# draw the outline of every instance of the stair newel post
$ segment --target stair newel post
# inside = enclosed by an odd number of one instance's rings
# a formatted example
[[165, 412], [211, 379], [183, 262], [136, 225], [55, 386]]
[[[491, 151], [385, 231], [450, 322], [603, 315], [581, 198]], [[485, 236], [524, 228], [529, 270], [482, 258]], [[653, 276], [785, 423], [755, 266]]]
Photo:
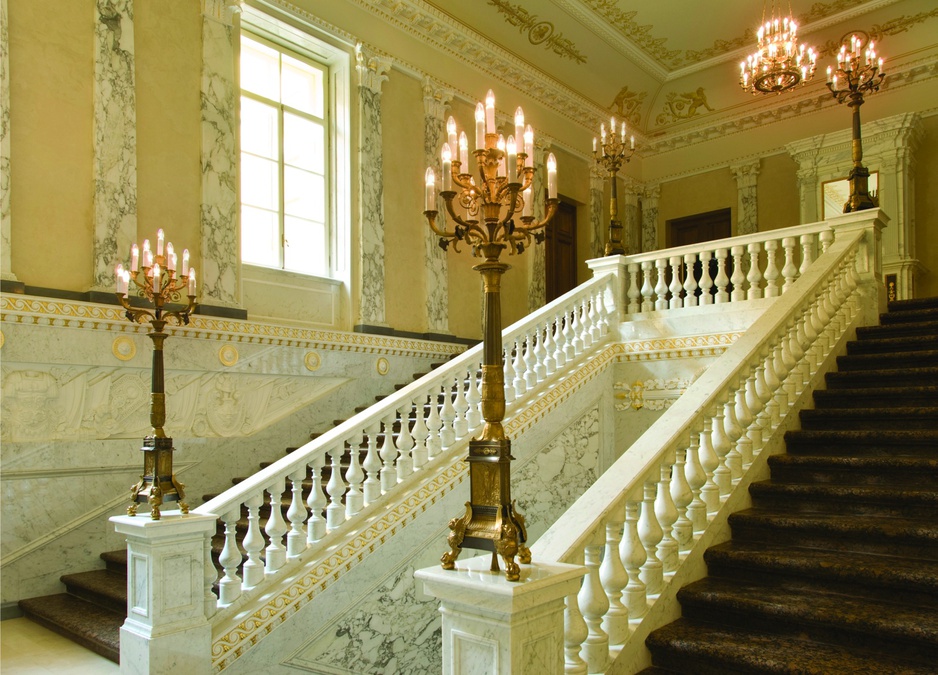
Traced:
[[646, 552], [646, 559], [641, 568], [640, 576], [646, 587], [647, 595], [657, 595], [661, 590], [663, 583], [663, 568], [657, 554], [657, 547], [663, 537], [663, 531], [658, 521], [655, 511], [655, 501], [657, 489], [657, 475], [653, 478], [648, 476], [644, 483], [644, 496], [638, 524], [639, 537]]
[[762, 245], [758, 242], [753, 242], [748, 245], [749, 269], [747, 279], [749, 286], [747, 293], [748, 299], [759, 299], [763, 297], [762, 283], [763, 279], [760, 267], [759, 257]]
[[794, 237], [785, 237], [782, 241], [785, 257], [785, 263], [781, 271], [784, 281], [782, 292], [786, 292], [794, 282], [797, 277], [798, 269], [794, 262], [794, 253], [798, 240]]
[[646, 586], [641, 576], [641, 568], [645, 563], [647, 555], [638, 533], [638, 521], [641, 502], [637, 499], [628, 499], [625, 506], [625, 525], [619, 553], [623, 564], [628, 574], [629, 580], [623, 592], [623, 601], [628, 609], [630, 619], [636, 619], [644, 616], [648, 610]]
[[430, 430], [425, 419], [427, 398], [426, 393], [421, 393], [415, 397], [413, 405], [413, 411], [415, 415], [415, 419], [412, 432], [415, 443], [412, 453], [413, 467], [415, 471], [419, 471], [427, 464], [428, 458], [428, 443]]
[[746, 405], [751, 415], [751, 421], [746, 432], [750, 442], [750, 464], [754, 455], [763, 446], [763, 426], [761, 414], [764, 409], [764, 404], [757, 391], [758, 387], [759, 367], [750, 365], [751, 371], [747, 379], [744, 396]]
[[710, 305], [714, 303], [714, 297], [712, 293], [713, 286], [713, 282], [710, 271], [710, 261], [712, 258], [712, 252], [706, 250], [699, 253], [701, 268], [700, 290], [699, 305]]
[[588, 672], [593, 673], [605, 672], [609, 656], [609, 639], [602, 627], [602, 620], [609, 607], [609, 601], [601, 584], [599, 570], [602, 547], [597, 545], [587, 545], [584, 550], [584, 564], [587, 568], [587, 573], [578, 595], [579, 607], [588, 628], [588, 635], [582, 646], [582, 655], [587, 664]]
[[330, 458], [330, 477], [325, 489], [330, 497], [326, 509], [326, 525], [328, 532], [337, 528], [345, 521], [345, 510], [342, 500], [346, 490], [346, 485], [341, 474], [341, 459], [344, 449], [344, 443], [340, 443], [327, 450]]
[[715, 514], [719, 508], [720, 502], [720, 489], [715, 482], [714, 473], [720, 465], [719, 457], [714, 451], [711, 439], [714, 423], [714, 419], [710, 416], [705, 416], [703, 428], [700, 432], [699, 439], [699, 460], [706, 474], [706, 479], [701, 490], [701, 497], [705, 504], [707, 514]]
[[651, 276], [653, 265], [653, 261], [643, 261], [641, 265], [643, 277], [643, 283], [640, 290], [642, 299], [641, 306], [641, 312], [649, 312], [656, 308], [653, 300], [654, 288], [651, 282]]
[[414, 441], [410, 427], [410, 414], [413, 409], [413, 403], [407, 400], [398, 410], [398, 415], [400, 422], [400, 432], [397, 439], [397, 447], [399, 451], [399, 455], [397, 461], [398, 479], [403, 480], [413, 473], [413, 460], [411, 453], [414, 446]]
[[456, 393], [453, 404], [456, 414], [453, 427], [457, 439], [464, 438], [468, 433], [469, 426], [466, 417], [469, 407], [464, 391], [465, 381], [464, 377], [457, 376], [454, 380], [454, 386]]
[[[428, 397], [429, 412], [427, 416], [427, 425], [429, 434], [427, 440], [427, 448], [428, 458], [432, 459], [439, 455], [442, 450], [442, 434], [443, 422], [440, 416], [439, 411], [438, 394], [437, 387], [434, 385], [430, 390]], [[370, 440], [369, 445], [369, 458], [372, 444]], [[370, 437], [374, 438], [370, 432], [369, 433]]]
[[[694, 429], [690, 431], [689, 445], [686, 451], [684, 470], [687, 483], [689, 485], [692, 498], [687, 507], [687, 516], [691, 523], [692, 531], [696, 533], [702, 532], [707, 526], [707, 506], [703, 499], [702, 489], [707, 481], [707, 474], [700, 461], [699, 450], [699, 439], [701, 434], [699, 430]], [[689, 540], [688, 547], [693, 542]]]
[[628, 303], [627, 310], [629, 314], [638, 313], [641, 309], [641, 299], [642, 293], [641, 288], [638, 282], [638, 276], [640, 269], [639, 263], [630, 263], [628, 266], [629, 280], [629, 286], [627, 294], [628, 298]]
[[[550, 320], [546, 320], [543, 326], [544, 346], [546, 353], [544, 360], [544, 364], [547, 378], [552, 375], [558, 370], [554, 354], [556, 350], [556, 346], [553, 339], [553, 332]], [[597, 325], [595, 330], [600, 331], [600, 329]]]
[[613, 645], [623, 644], [629, 635], [629, 615], [627, 607], [622, 603], [622, 591], [628, 583], [628, 575], [619, 555], [619, 548], [622, 537], [622, 522], [606, 523], [606, 539], [605, 550], [599, 572], [602, 585], [606, 593], [609, 608], [602, 620], [602, 628], [608, 636], [609, 643]]
[[322, 472], [325, 462], [325, 455], [316, 455], [307, 463], [310, 468], [311, 489], [307, 499], [307, 506], [311, 512], [307, 524], [307, 544], [312, 544], [322, 539], [326, 534], [326, 521], [323, 515], [327, 501], [322, 489]]
[[535, 372], [538, 382], [544, 381], [547, 376], [547, 370], [546, 361], [548, 354], [545, 343], [545, 336], [540, 325], [531, 328], [536, 340], [535, 354]]
[[674, 256], [670, 258], [669, 264], [671, 272], [671, 281], [669, 287], [670, 297], [669, 308], [682, 308], [684, 303], [681, 297], [681, 292], [683, 288], [681, 281], [681, 266], [682, 258], [679, 256]]
[[242, 570], [243, 576], [243, 585], [245, 589], [251, 589], [263, 581], [265, 569], [260, 554], [264, 547], [264, 539], [260, 528], [259, 510], [263, 503], [263, 490], [258, 490], [247, 499], [245, 503], [248, 513], [248, 528], [242, 543], [247, 555], [247, 559], [244, 563]]
[[274, 573], [286, 563], [286, 550], [283, 543], [284, 536], [288, 530], [283, 517], [281, 504], [283, 492], [283, 483], [281, 478], [266, 488], [269, 498], [270, 510], [265, 528], [269, 543], [265, 552], [265, 573]]
[[574, 356], [578, 356], [582, 354], [584, 349], [585, 344], [583, 338], [583, 325], [580, 316], [582, 308], [578, 302], [574, 300], [572, 312], [572, 318], [573, 348]]
[[693, 524], [688, 517], [688, 509], [694, 497], [691, 487], [686, 476], [686, 468], [687, 448], [677, 448], [675, 452], [675, 461], [671, 469], [670, 493], [671, 499], [677, 511], [677, 518], [673, 525], [673, 534], [678, 546], [679, 551], [689, 551], [693, 538]]
[[555, 314], [553, 319], [555, 336], [554, 338], [555, 346], [554, 359], [558, 370], [566, 364], [567, 360], [565, 351], [566, 339], [563, 329], [564, 327], [564, 321], [562, 312]]
[[537, 361], [534, 331], [533, 330], [527, 333], [525, 340], [526, 345], [524, 357], [524, 379], [527, 390], [533, 390], [536, 386], [538, 380], [537, 373]]
[[241, 514], [239, 507], [224, 515], [221, 519], [224, 525], [224, 545], [218, 560], [223, 567], [224, 575], [219, 584], [219, 603], [222, 607], [230, 605], [241, 595], [242, 585], [242, 579], [238, 575], [238, 570], [241, 565], [243, 557], [239, 549], [237, 539], [237, 522]]
[[741, 469], [750, 465], [753, 459], [753, 443], [747, 431], [753, 427], [754, 418], [746, 399], [746, 393], [748, 377], [743, 375], [735, 394], [735, 401], [734, 414], [741, 431], [741, 435], [736, 442], [736, 446], [741, 462]]
[[726, 497], [732, 489], [732, 472], [727, 463], [732, 444], [726, 432], [725, 407], [723, 403], [716, 403], [712, 412], [712, 433], [711, 438], [712, 448], [717, 458], [717, 466], [714, 470], [713, 475], [714, 482], [718, 488], [721, 498]]
[[728, 302], [730, 298], [726, 289], [729, 282], [729, 278], [726, 272], [726, 260], [728, 256], [728, 250], [724, 248], [720, 248], [715, 251], [715, 255], [717, 262], [717, 274], [713, 281], [716, 287], [715, 304], [722, 304]]
[[744, 272], [744, 257], [745, 247], [741, 245], [731, 247], [731, 251], [733, 263], [733, 272], [730, 280], [733, 287], [730, 298], [731, 302], [743, 301], [746, 300], [747, 296], [744, 286], [746, 279]]
[[684, 284], [683, 282], [684, 297], [683, 302], [685, 307], [693, 307], [698, 305], [698, 299], [696, 294], [697, 284], [694, 273], [694, 267], [696, 260], [696, 254], [692, 253], [684, 254]]
[[662, 531], [662, 538], [657, 547], [657, 553], [662, 565], [663, 574], [673, 572], [677, 569], [679, 559], [679, 546], [672, 529], [678, 518], [678, 512], [671, 495], [670, 485], [672, 478], [671, 466], [674, 460], [667, 459], [662, 462], [659, 468], [660, 475], [658, 483], [655, 505], [655, 513]]
[[350, 463], [345, 475], [349, 490], [345, 496], [346, 518], [351, 519], [361, 511], [364, 505], [363, 482], [365, 477], [360, 458], [361, 450], [361, 437], [359, 433], [344, 442], [349, 454]]
[[[379, 478], [382, 465], [377, 446], [380, 432], [380, 422], [375, 421], [366, 429], [367, 443], [367, 452], [363, 467], [367, 474], [366, 478], [363, 484], [364, 502], [369, 505], [379, 500], [382, 494], [381, 485]], [[431, 395], [431, 418], [436, 409], [436, 405]], [[431, 448], [434, 439], [438, 440], [438, 435], [432, 434], [430, 438]]]
[[726, 465], [730, 472], [732, 482], [738, 482], [742, 475], [742, 451], [739, 446], [740, 441], [743, 437], [743, 430], [736, 415], [736, 391], [739, 389], [729, 390], [724, 406], [724, 430], [730, 444], [730, 449], [726, 457]]
[[801, 275], [805, 274], [815, 259], [814, 251], [815, 251], [815, 234], [803, 234], [800, 238], [800, 244], [802, 251], [802, 258], [799, 273]]
[[288, 475], [291, 483], [291, 503], [287, 513], [287, 517], [291, 525], [287, 537], [287, 556], [288, 560], [294, 560], [305, 550], [307, 545], [305, 527], [308, 514], [302, 495], [303, 481], [306, 477], [306, 469], [305, 464]]
[[219, 575], [213, 560], [212, 553], [213, 549], [212, 544], [212, 534], [209, 534], [204, 541], [203, 570], [203, 585], [204, 611], [205, 617], [210, 619], [216, 614], [219, 603], [219, 599], [213, 591], [213, 587]]
[[[588, 671], [587, 664], [580, 655], [582, 645], [589, 635], [588, 627], [579, 609], [578, 594], [574, 593], [565, 597], [564, 626], [564, 675], [587, 675]], [[587, 583], [584, 578], [583, 584]]]
[[[393, 410], [385, 419], [383, 423], [384, 431], [381, 447], [379, 452], [382, 462], [382, 467], [380, 473], [380, 478], [382, 493], [386, 494], [397, 484], [398, 480], [397, 470], [395, 464], [398, 452], [393, 439], [393, 427], [396, 416]], [[444, 433], [447, 426], [451, 429], [452, 417], [449, 422], [444, 428]], [[449, 408], [453, 409], [451, 403]], [[446, 395], [448, 400], [448, 392]]]
[[661, 310], [668, 309], [668, 287], [666, 280], [668, 262], [668, 258], [660, 258], [654, 261], [657, 272], [657, 282], [654, 290], [656, 298], [654, 305], [654, 310]]
[[511, 347], [513, 343], [509, 341], [508, 346], [505, 348], [503, 356], [503, 366], [505, 389], [505, 395], [506, 403], [511, 403], [518, 397], [514, 385], [516, 375], [513, 364], [514, 356], [511, 351]]
[[[442, 406], [440, 410], [440, 416], [442, 421], [441, 436], [442, 449], [448, 449], [455, 443], [457, 436], [455, 428], [455, 422], [457, 414], [453, 402], [453, 396], [451, 385], [444, 381], [441, 386], [442, 394]], [[390, 428], [386, 426], [386, 434], [392, 433]]]
[[480, 368], [480, 364], [474, 362], [469, 364], [468, 379], [468, 387], [466, 396], [469, 407], [466, 417], [470, 433], [482, 423], [482, 418], [480, 406], [482, 398], [479, 386]]
[[519, 339], [514, 341], [514, 350], [513, 369], [515, 373], [515, 378], [513, 382], [516, 398], [520, 398], [527, 392], [527, 387], [525, 377], [525, 368], [524, 359], [523, 340]]
[[766, 260], [764, 297], [769, 298], [774, 297], [778, 297], [779, 291], [777, 281], [779, 277], [779, 271], [776, 262], [776, 251], [778, 247], [778, 240], [770, 240], [765, 242]]

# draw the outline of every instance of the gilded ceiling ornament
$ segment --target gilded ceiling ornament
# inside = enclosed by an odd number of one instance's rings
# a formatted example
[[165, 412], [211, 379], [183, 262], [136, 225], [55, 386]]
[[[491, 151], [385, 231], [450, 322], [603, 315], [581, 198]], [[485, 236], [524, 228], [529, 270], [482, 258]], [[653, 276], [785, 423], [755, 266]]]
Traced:
[[641, 107], [647, 95], [646, 91], [641, 93], [629, 91], [628, 86], [624, 86], [618, 93], [610, 106], [610, 110], [616, 113], [620, 118], [625, 119], [628, 123], [634, 127], [639, 125], [641, 117]]
[[917, 24], [925, 22], [929, 19], [938, 17], [938, 8], [910, 16], [901, 16], [881, 24], [876, 24], [868, 31], [861, 30], [849, 31], [842, 39], [829, 41], [818, 49], [819, 56], [831, 56], [837, 53], [844, 42], [849, 40], [849, 36], [855, 34], [862, 37], [867, 41], [871, 39], [875, 42], [881, 42], [884, 37], [899, 34], [907, 31]]
[[505, 0], [489, 0], [489, 4], [496, 7], [500, 13], [505, 14], [505, 20], [510, 24], [519, 28], [522, 33], [527, 32], [527, 36], [532, 45], [544, 44], [547, 49], [564, 58], [568, 58], [580, 63], [586, 63], [586, 57], [577, 50], [573, 42], [563, 37], [561, 33], [556, 33], [553, 23], [545, 21], [540, 21], [537, 16], [530, 13], [520, 5], [513, 5]]
[[663, 110], [656, 119], [657, 125], [663, 125], [672, 122], [689, 119], [697, 115], [700, 107], [704, 107], [708, 111], [713, 112], [714, 110], [707, 102], [705, 91], [703, 87], [698, 87], [695, 91], [682, 94], [671, 92], [667, 94]]
[[638, 11], [623, 11], [618, 6], [618, 0], [583, 0], [585, 4], [616, 28], [624, 35], [665, 66], [676, 68], [684, 63], [680, 50], [670, 50], [665, 47], [666, 38], [655, 38], [650, 33], [653, 25], [640, 25], [634, 20]]

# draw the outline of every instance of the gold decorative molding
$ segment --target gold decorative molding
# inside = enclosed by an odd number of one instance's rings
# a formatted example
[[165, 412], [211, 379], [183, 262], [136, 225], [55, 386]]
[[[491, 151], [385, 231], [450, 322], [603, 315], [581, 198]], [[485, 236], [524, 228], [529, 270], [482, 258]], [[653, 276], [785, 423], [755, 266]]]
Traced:
[[694, 91], [681, 94], [674, 92], [669, 92], [664, 103], [662, 112], [656, 117], [656, 123], [660, 125], [687, 120], [697, 116], [701, 107], [710, 112], [714, 111], [707, 101], [704, 87], [699, 87]]
[[376, 371], [379, 375], [383, 376], [387, 375], [390, 369], [390, 365], [387, 359], [383, 357], [379, 357], [376, 362]]
[[123, 335], [115, 338], [112, 345], [112, 352], [115, 357], [122, 361], [130, 361], [136, 354], [136, 344], [130, 337]]
[[304, 364], [307, 369], [312, 372], [320, 368], [322, 361], [318, 353], [314, 351], [306, 352], [304, 359]]
[[[916, 25], [924, 22], [929, 19], [938, 17], [938, 8], [909, 16], [902, 15], [882, 24], [876, 24], [867, 30], [855, 30], [844, 36], [849, 41], [849, 34], [858, 34], [879, 43], [884, 37], [899, 34], [907, 31]], [[818, 48], [818, 57], [831, 56], [839, 51], [844, 39], [839, 40], [832, 40], [827, 42], [822, 46]]]
[[628, 39], [637, 45], [656, 61], [665, 66], [671, 68], [679, 67], [684, 62], [680, 50], [671, 50], [666, 47], [667, 38], [655, 38], [652, 33], [654, 26], [649, 24], [641, 25], [635, 19], [639, 11], [625, 11], [620, 9], [618, 0], [582, 0], [584, 4], [598, 14]]
[[630, 385], [626, 382], [615, 382], [613, 389], [619, 392], [614, 395], [616, 399], [623, 402], [614, 404], [617, 411], [636, 411], [644, 409], [652, 411], [662, 411], [667, 409], [683, 394], [693, 381], [693, 378], [652, 378], [644, 381], [638, 380]]
[[629, 341], [620, 344], [621, 350], [617, 355], [617, 359], [622, 362], [676, 358], [694, 358], [716, 356], [721, 354], [741, 337], [742, 332], [728, 333], [669, 338]]
[[221, 346], [218, 353], [219, 360], [225, 367], [230, 367], [236, 364], [239, 359], [239, 353], [237, 348], [229, 344]]
[[556, 32], [553, 23], [539, 20], [537, 15], [533, 15], [519, 4], [513, 4], [504, 0], [488, 0], [490, 6], [495, 6], [497, 10], [505, 16], [505, 21], [518, 28], [520, 32], [526, 33], [529, 41], [533, 46], [542, 44], [549, 50], [561, 57], [570, 59], [582, 64], [586, 62], [587, 58], [577, 50], [575, 44], [570, 40], [563, 37], [562, 33]]

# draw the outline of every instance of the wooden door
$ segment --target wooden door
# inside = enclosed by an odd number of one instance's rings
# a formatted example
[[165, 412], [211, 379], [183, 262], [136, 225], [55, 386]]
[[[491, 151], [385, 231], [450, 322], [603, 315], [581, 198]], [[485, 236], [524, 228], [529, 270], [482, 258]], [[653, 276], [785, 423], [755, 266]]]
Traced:
[[546, 228], [546, 261], [546, 301], [549, 302], [577, 286], [576, 267], [577, 263], [576, 252], [576, 205], [565, 201], [560, 201], [557, 212]]
[[[666, 234], [668, 247], [676, 247], [731, 237], [731, 209], [727, 208], [671, 220], [667, 221], [667, 227]], [[711, 280], [717, 276], [717, 263], [716, 259], [711, 259], [708, 266]], [[698, 260], [694, 265], [693, 275], [698, 284], [701, 277], [701, 264]], [[725, 267], [726, 276], [731, 276], [733, 271], [733, 260], [728, 257]], [[711, 295], [715, 294], [717, 290], [715, 286], [711, 288]], [[681, 274], [681, 282], [687, 272], [685, 269]], [[669, 271], [666, 283], [670, 284], [671, 279]], [[732, 292], [732, 284], [728, 284], [727, 291]], [[699, 289], [696, 294], [700, 294]]]

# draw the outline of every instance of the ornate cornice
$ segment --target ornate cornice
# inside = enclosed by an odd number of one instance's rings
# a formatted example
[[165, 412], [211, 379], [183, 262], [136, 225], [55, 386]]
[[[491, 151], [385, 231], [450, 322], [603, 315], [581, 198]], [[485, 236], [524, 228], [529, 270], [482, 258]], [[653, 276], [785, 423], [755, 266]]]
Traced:
[[359, 76], [360, 86], [367, 88], [376, 94], [380, 94], [383, 82], [388, 80], [387, 71], [392, 67], [392, 59], [379, 55], [373, 52], [360, 41], [356, 46], [356, 66]]
[[424, 111], [426, 116], [434, 119], [438, 119], [442, 120], [454, 96], [454, 90], [438, 83], [428, 76], [424, 78], [423, 88], [424, 100]]

